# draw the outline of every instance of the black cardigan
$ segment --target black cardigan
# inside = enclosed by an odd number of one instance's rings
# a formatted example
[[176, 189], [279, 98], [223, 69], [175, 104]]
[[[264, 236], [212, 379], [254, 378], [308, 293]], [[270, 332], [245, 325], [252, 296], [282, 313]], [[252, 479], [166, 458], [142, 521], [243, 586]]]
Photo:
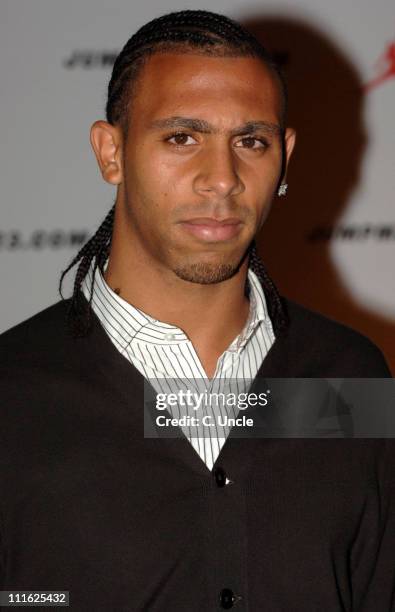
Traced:
[[[232, 595], [241, 597], [233, 607], [240, 612], [333, 612], [337, 611], [384, 612], [395, 610], [395, 560], [394, 445], [392, 440], [366, 439], [239, 439], [229, 436], [211, 473], [186, 439], [143, 439], [143, 377], [116, 349], [95, 317], [92, 333], [86, 338], [72, 339], [65, 326], [67, 301], [53, 305], [0, 336], [1, 395], [0, 418], [0, 590], [69, 590], [71, 610], [82, 612], [114, 611], [187, 612], [215, 611], [231, 606]], [[269, 377], [386, 377], [390, 375], [380, 351], [368, 340], [354, 331], [287, 301], [290, 323], [288, 330], [278, 335], [257, 376]], [[222, 487], [224, 474], [234, 483]]]

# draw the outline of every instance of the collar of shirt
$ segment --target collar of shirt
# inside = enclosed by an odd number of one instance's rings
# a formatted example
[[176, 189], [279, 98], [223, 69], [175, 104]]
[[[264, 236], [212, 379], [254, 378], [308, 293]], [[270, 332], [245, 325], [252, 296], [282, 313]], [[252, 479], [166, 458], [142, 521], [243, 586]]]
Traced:
[[[98, 267], [95, 273], [95, 280], [93, 290], [93, 299], [96, 313], [100, 320], [105, 330], [116, 344], [121, 352], [125, 351], [133, 339], [154, 344], [176, 345], [190, 341], [187, 335], [179, 328], [170, 324], [157, 320], [127, 302], [110, 288]], [[227, 352], [240, 353], [258, 326], [262, 323], [268, 327], [273, 335], [273, 329], [267, 310], [266, 302], [262, 286], [258, 278], [252, 270], [248, 269], [249, 294], [250, 306], [249, 315], [242, 331], [233, 341], [228, 348]], [[89, 300], [93, 269], [93, 261], [81, 287], [85, 297]], [[105, 272], [108, 263], [108, 259], [104, 267]]]

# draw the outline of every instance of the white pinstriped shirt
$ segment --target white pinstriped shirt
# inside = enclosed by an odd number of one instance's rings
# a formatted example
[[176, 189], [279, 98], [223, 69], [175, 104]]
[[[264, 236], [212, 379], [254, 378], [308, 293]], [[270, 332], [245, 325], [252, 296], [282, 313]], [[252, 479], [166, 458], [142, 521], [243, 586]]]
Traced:
[[[205, 389], [210, 393], [238, 393], [247, 392], [275, 338], [271, 321], [268, 314], [263, 289], [256, 275], [249, 268], [248, 272], [250, 309], [246, 323], [242, 331], [232, 342], [219, 358], [213, 378], [209, 379], [191, 342], [185, 333], [178, 327], [156, 320], [127, 302], [108, 286], [99, 268], [97, 268], [95, 278], [92, 302], [92, 308], [115, 347], [119, 350], [150, 383], [157, 393], [168, 393], [180, 388], [180, 380], [192, 385], [196, 382], [201, 390], [203, 380]], [[206, 466], [211, 470], [230, 431], [230, 426], [216, 424], [215, 427], [205, 428], [202, 436], [202, 430], [192, 426], [182, 427], [183, 432]], [[89, 301], [93, 267], [93, 263], [82, 284], [82, 291]], [[175, 406], [168, 409], [173, 417], [180, 417], [181, 412], [193, 416], [197, 412], [190, 408]], [[229, 417], [237, 417], [238, 408], [226, 406], [226, 411]], [[218, 411], [223, 412], [219, 408], [209, 407], [215, 424]]]

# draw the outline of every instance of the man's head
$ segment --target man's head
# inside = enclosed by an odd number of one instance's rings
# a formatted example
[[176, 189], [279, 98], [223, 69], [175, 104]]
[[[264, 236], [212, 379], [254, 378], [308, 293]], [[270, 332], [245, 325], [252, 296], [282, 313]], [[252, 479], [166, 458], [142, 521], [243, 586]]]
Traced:
[[[128, 42], [116, 60], [110, 82], [107, 106], [107, 122], [99, 121], [92, 126], [91, 139], [104, 179], [118, 187], [116, 205], [116, 239], [122, 242], [125, 257], [141, 254], [166, 274], [170, 272], [187, 281], [205, 284], [222, 281], [232, 276], [238, 269], [268, 213], [272, 199], [284, 174], [294, 141], [294, 131], [284, 129], [286, 94], [282, 78], [270, 57], [257, 41], [237, 24], [225, 17], [202, 11], [185, 11], [163, 16], [141, 28]], [[72, 264], [82, 258], [76, 280], [80, 282], [94, 256], [101, 267], [108, 255], [112, 236], [113, 209], [94, 238], [82, 250]], [[210, 228], [197, 220], [203, 218], [215, 225]], [[215, 220], [225, 221], [219, 228]]]

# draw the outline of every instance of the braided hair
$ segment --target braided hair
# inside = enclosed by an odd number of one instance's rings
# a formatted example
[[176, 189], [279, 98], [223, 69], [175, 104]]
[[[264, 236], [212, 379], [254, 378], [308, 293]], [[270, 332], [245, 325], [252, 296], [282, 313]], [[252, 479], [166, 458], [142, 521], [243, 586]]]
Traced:
[[[144, 64], [151, 54], [182, 51], [218, 56], [241, 57], [245, 56], [261, 58], [277, 79], [280, 87], [282, 99], [281, 121], [284, 126], [287, 101], [286, 87], [281, 71], [268, 51], [258, 42], [256, 38], [236, 22], [225, 16], [202, 10], [186, 10], [167, 14], [153, 20], [142, 27], [129, 39], [115, 60], [111, 77], [109, 82], [106, 109], [106, 119], [112, 125], [119, 125], [127, 138], [129, 109], [133, 101], [133, 94]], [[97, 267], [102, 271], [110, 251], [114, 222], [115, 204], [110, 210], [96, 232], [80, 250], [60, 276], [59, 291], [62, 298], [62, 284], [65, 276], [71, 268], [78, 264], [73, 291], [68, 310], [68, 322], [73, 336], [84, 336], [90, 331], [92, 320], [92, 303], [94, 278]], [[269, 313], [276, 333], [287, 325], [287, 315], [281, 298], [258, 255], [255, 240], [249, 247], [249, 266], [256, 274], [263, 285]], [[81, 285], [91, 266], [94, 260], [89, 302], [86, 301], [81, 291]], [[246, 294], [248, 294], [248, 285], [246, 281]]]

